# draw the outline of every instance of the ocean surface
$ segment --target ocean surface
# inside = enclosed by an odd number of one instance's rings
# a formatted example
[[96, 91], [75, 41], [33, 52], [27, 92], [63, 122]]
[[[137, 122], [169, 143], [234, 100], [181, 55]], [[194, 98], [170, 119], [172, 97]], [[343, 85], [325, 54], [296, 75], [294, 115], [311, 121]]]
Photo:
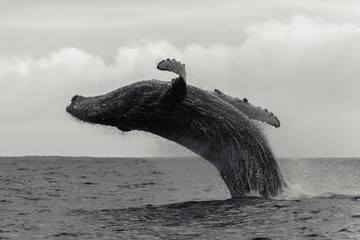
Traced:
[[0, 163], [0, 239], [236, 239], [360, 239], [360, 158], [346, 158], [278, 159], [284, 177], [289, 185], [281, 196], [274, 199], [264, 199], [254, 195], [238, 199], [230, 199], [230, 194], [215, 168], [203, 158], [111, 158], [28, 157], [2, 157]]

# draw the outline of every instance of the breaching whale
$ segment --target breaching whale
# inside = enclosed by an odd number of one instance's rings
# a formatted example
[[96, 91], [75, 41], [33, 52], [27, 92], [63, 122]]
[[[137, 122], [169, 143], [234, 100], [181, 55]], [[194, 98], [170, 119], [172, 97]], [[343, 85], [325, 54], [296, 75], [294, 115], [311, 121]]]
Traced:
[[256, 120], [265, 122], [275, 127], [281, 126], [278, 118], [267, 110], [254, 106], [246, 99], [242, 100], [228, 96], [218, 90], [210, 91], [204, 90], [186, 83], [187, 76], [184, 65], [175, 60], [166, 59], [157, 64], [158, 69], [173, 72], [180, 75], [170, 82], [157, 80], [140, 81], [103, 95], [91, 97], [85, 97], [77, 95], [72, 98], [71, 104], [65, 109], [74, 117], [88, 123], [106, 125], [115, 127], [122, 131], [138, 130], [152, 133], [182, 145], [212, 163], [218, 170], [222, 178], [229, 189], [232, 198], [237, 198], [252, 192], [259, 192], [261, 196], [266, 197], [274, 196], [280, 193], [284, 184], [277, 162], [268, 143], [262, 133], [253, 121]]

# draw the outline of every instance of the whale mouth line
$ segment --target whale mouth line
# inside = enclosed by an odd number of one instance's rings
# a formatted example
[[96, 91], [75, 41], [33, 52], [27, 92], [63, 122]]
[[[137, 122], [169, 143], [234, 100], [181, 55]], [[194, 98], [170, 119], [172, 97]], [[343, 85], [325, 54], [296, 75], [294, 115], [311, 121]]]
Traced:
[[133, 128], [123, 125], [118, 125], [120, 126], [116, 126], [116, 128], [123, 132], [129, 132], [133, 130]]

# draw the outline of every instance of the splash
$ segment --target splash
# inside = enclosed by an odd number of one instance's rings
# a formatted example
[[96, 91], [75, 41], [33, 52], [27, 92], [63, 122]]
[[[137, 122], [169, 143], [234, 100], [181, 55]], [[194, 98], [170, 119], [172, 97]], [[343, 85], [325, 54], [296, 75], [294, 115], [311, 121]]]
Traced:
[[303, 189], [303, 187], [299, 184], [294, 184], [287, 182], [286, 181], [286, 185], [283, 188], [281, 194], [275, 197], [275, 199], [282, 200], [291, 200], [309, 198], [316, 196], [307, 191]]

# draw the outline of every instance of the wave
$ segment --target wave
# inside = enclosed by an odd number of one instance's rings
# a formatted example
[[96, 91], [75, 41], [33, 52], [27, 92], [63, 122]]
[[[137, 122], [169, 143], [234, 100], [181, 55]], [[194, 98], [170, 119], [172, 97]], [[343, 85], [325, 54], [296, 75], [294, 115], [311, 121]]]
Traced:
[[294, 184], [287, 182], [285, 187], [283, 188], [283, 192], [279, 195], [273, 198], [273, 199], [278, 200], [297, 200], [310, 198], [329, 199], [349, 199], [360, 200], [360, 193], [358, 194], [353, 193], [333, 192], [320, 192], [316, 193], [305, 190], [300, 184]]

